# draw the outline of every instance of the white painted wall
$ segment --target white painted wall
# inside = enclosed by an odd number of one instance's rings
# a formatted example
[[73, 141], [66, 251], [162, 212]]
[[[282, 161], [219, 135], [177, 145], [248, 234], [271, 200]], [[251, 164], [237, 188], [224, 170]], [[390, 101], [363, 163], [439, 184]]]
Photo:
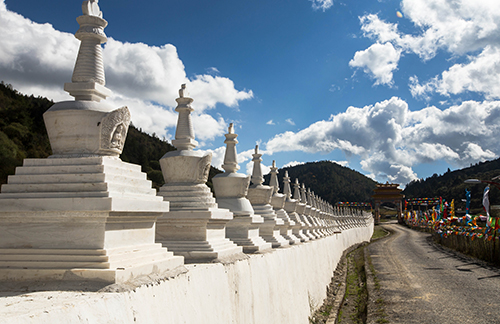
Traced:
[[369, 227], [345, 230], [340, 234], [282, 249], [275, 249], [269, 253], [258, 255], [251, 255], [249, 259], [225, 265], [219, 263], [185, 265], [189, 271], [167, 281], [142, 286], [134, 290], [120, 293], [39, 292], [22, 295], [0, 297], [0, 322], [6, 324], [35, 323], [39, 324], [72, 323], [210, 323], [218, 324], [233, 323], [297, 323], [306, 324], [313, 308], [319, 307], [326, 296], [326, 289], [343, 251], [354, 244], [369, 240], [373, 232], [373, 224]]

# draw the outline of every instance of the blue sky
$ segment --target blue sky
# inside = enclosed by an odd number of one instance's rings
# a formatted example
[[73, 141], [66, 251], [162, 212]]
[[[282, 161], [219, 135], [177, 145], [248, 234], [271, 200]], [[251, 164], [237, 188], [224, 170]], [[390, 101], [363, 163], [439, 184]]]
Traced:
[[[213, 165], [221, 167], [224, 150], [224, 135], [230, 122], [235, 123], [241, 172], [251, 171], [251, 154], [256, 143], [260, 144], [265, 166], [276, 160], [278, 166], [321, 160], [336, 161], [382, 182], [404, 183], [498, 157], [500, 152], [497, 142], [500, 132], [500, 2], [487, 0], [317, 1], [304, 0], [284, 1], [255, 0], [251, 1], [162, 1], [100, 0], [99, 5], [109, 24], [105, 31], [109, 39], [104, 48], [107, 85], [115, 93], [107, 101], [116, 106], [127, 105], [131, 110], [133, 123], [144, 130], [170, 140], [175, 132], [177, 116], [173, 110], [180, 83], [186, 83], [193, 99], [195, 130], [200, 149], [213, 152]], [[24, 93], [46, 96], [56, 101], [72, 99], [61, 88], [70, 80], [79, 44], [72, 34], [79, 28], [75, 18], [81, 14], [81, 0], [53, 0], [0, 0], [0, 79]]]

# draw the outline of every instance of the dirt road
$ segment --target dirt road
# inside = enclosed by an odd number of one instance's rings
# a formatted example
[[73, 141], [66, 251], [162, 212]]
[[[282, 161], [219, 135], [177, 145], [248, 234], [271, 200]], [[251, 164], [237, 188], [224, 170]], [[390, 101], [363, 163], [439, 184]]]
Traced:
[[380, 298], [384, 300], [387, 319], [391, 323], [437, 323], [442, 324], [451, 323], [455, 324], [470, 323], [500, 323], [500, 269], [489, 267], [470, 259], [462, 257], [436, 246], [431, 243], [429, 234], [414, 231], [397, 224], [383, 225], [395, 232], [393, 236], [374, 242], [367, 247], [380, 282]]

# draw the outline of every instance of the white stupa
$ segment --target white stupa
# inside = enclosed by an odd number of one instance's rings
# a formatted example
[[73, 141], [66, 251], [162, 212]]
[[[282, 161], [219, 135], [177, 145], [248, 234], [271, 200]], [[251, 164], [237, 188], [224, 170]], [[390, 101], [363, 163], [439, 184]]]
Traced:
[[284, 225], [280, 227], [280, 234], [288, 240], [290, 244], [295, 244], [300, 243], [301, 240], [293, 234], [293, 227], [295, 226], [295, 222], [289, 217], [288, 213], [284, 210], [285, 204], [286, 196], [278, 191], [280, 190], [278, 179], [278, 169], [276, 166], [275, 160], [273, 159], [270, 174], [270, 181], [269, 185], [274, 188], [273, 195], [271, 200], [271, 204], [276, 213], [277, 217], [284, 221]]
[[2, 188], [0, 196], [0, 279], [29, 280], [95, 280], [107, 283], [123, 282], [138, 276], [170, 270], [183, 264], [183, 257], [177, 257], [155, 242], [155, 223], [157, 218], [169, 210], [169, 204], [157, 196], [139, 165], [122, 162], [119, 157], [122, 151], [130, 121], [130, 112], [126, 106], [116, 109], [102, 101], [112, 93], [105, 87], [105, 83], [101, 44], [107, 40], [103, 30], [107, 23], [103, 18], [96, 0], [83, 1], [83, 15], [77, 18], [81, 28], [75, 33], [81, 44], [71, 83], [66, 83], [65, 88], [76, 100], [55, 103], [44, 115], [44, 119], [53, 153], [48, 159], [25, 159], [23, 164]]
[[207, 184], [212, 154], [193, 150], [197, 145], [191, 119], [191, 113], [194, 109], [190, 106], [193, 101], [186, 92], [186, 85], [182, 85], [176, 100], [178, 104], [175, 110], [179, 113], [175, 137], [172, 143], [177, 149], [166, 153], [160, 160], [160, 164], [165, 182], [158, 194], [170, 203], [170, 212], [164, 214], [158, 221], [156, 229], [156, 241], [161, 243], [177, 255], [181, 255], [185, 257], [186, 262], [208, 262], [238, 259], [245, 257], [241, 248], [225, 237], [225, 228], [227, 223], [233, 219], [233, 213], [227, 209], [219, 208]]
[[260, 215], [256, 215], [250, 202], [247, 198], [248, 188], [251, 177], [237, 172], [239, 168], [237, 160], [236, 144], [238, 143], [237, 136], [234, 132], [233, 124], [231, 123], [225, 136], [226, 150], [222, 167], [226, 172], [216, 175], [212, 180], [214, 187], [217, 202], [219, 207], [228, 209], [234, 214], [234, 218], [226, 224], [226, 236], [238, 245], [242, 247], [245, 253], [249, 253], [260, 252], [271, 249], [272, 245], [259, 236], [259, 226], [265, 221]]
[[306, 208], [306, 202], [302, 199], [301, 195], [301, 191], [300, 184], [297, 178], [295, 179], [294, 188], [294, 193], [293, 198], [297, 201], [296, 210], [296, 211], [305, 227], [302, 227], [302, 232], [311, 240], [317, 239], [316, 238], [316, 236], [312, 234], [312, 225], [309, 220], [309, 217], [305, 214]]
[[315, 238], [319, 238], [322, 236], [317, 232], [318, 224], [313, 214], [313, 207], [312, 209], [310, 198], [308, 194], [304, 183], [302, 183], [301, 190], [301, 201], [305, 203], [306, 204], [305, 208], [304, 213], [308, 220], [311, 225], [310, 230], [310, 234], [314, 236]]
[[317, 207], [317, 203], [313, 192], [308, 187], [307, 191], [308, 201], [310, 203], [311, 207], [311, 216], [314, 220], [316, 226], [314, 231], [319, 237], [323, 237], [325, 236], [323, 232], [322, 231], [322, 225], [319, 216], [320, 211]]
[[295, 199], [292, 199], [292, 195], [290, 183], [290, 178], [286, 170], [283, 179], [283, 193], [285, 196], [285, 203], [284, 208], [291, 220], [293, 220], [295, 224], [292, 227], [292, 233], [303, 242], [308, 241], [310, 238], [305, 234], [304, 230], [306, 229], [306, 225], [300, 216], [297, 212], [299, 201]]
[[258, 152], [258, 144], [255, 147], [255, 152], [253, 155], [253, 170], [251, 180], [252, 184], [248, 190], [248, 197], [256, 214], [260, 215], [264, 218], [264, 222], [259, 229], [261, 237], [268, 242], [271, 243], [273, 248], [289, 246], [289, 241], [280, 234], [280, 226], [284, 226], [284, 221], [276, 216], [276, 214], [271, 204], [271, 200], [274, 188], [269, 186], [263, 185], [264, 181], [261, 164], [261, 156], [263, 155]]

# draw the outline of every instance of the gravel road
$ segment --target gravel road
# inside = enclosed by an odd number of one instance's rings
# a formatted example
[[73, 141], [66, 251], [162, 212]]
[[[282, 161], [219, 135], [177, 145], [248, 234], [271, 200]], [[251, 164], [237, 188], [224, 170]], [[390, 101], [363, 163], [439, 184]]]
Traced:
[[380, 282], [380, 296], [385, 302], [385, 309], [389, 323], [437, 323], [441, 324], [452, 323], [456, 324], [467, 323], [500, 323], [500, 270], [477, 261], [456, 254], [431, 243], [430, 234], [414, 231], [397, 224], [390, 224], [383, 227], [395, 232], [391, 237], [374, 242], [367, 247]]

